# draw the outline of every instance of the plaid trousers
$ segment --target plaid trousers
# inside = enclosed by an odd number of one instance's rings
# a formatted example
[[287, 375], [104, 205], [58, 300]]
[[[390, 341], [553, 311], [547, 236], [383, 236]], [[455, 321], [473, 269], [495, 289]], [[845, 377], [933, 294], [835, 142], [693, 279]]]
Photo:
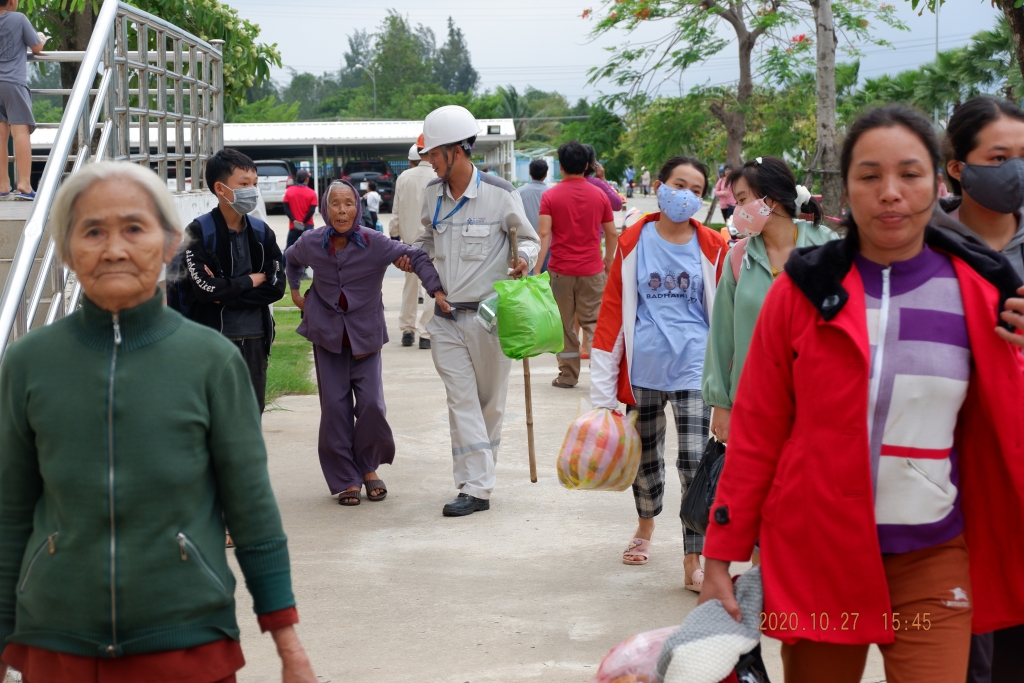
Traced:
[[[632, 486], [638, 515], [642, 518], [652, 518], [662, 513], [665, 479], [664, 451], [666, 428], [665, 403], [671, 403], [678, 436], [678, 453], [676, 464], [684, 496], [700, 462], [709, 435], [711, 408], [704, 403], [700, 390], [662, 391], [632, 386], [637, 406], [627, 406], [627, 411], [639, 413], [636, 426], [641, 439], [642, 450], [640, 468]], [[683, 525], [684, 547], [687, 554], [703, 552], [704, 537]]]

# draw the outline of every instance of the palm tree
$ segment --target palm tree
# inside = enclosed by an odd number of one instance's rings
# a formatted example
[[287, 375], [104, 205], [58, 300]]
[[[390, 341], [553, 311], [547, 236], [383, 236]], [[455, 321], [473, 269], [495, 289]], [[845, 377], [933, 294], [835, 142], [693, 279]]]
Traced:
[[513, 119], [517, 140], [524, 140], [529, 126], [530, 105], [526, 98], [520, 95], [514, 86], [510, 85], [506, 87], [499, 86], [496, 91], [501, 98], [499, 109], [504, 116]]

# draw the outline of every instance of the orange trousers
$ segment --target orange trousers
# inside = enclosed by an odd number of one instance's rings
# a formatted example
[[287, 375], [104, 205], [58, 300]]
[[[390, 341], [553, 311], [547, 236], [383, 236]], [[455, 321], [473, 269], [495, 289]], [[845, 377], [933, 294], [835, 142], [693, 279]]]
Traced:
[[[915, 552], [883, 557], [893, 613], [898, 613], [899, 629], [895, 631], [895, 643], [879, 646], [883, 656], [887, 683], [965, 683], [970, 649], [972, 611], [967, 547], [962, 535], [948, 542]], [[869, 645], [844, 645], [801, 640], [793, 645], [782, 644], [782, 656], [786, 683], [859, 683], [862, 679]]]

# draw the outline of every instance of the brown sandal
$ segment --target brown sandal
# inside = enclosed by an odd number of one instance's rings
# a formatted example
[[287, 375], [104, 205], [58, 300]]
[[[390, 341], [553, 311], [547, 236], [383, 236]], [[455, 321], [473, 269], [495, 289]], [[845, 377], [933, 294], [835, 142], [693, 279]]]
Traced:
[[[357, 506], [361, 504], [360, 489], [356, 489], [354, 490], [348, 490], [341, 492], [338, 499], [338, 503], [343, 506]], [[350, 502], [354, 500], [356, 502]]]
[[[368, 499], [372, 502], [379, 502], [383, 500], [387, 497], [387, 488], [382, 480], [370, 480], [364, 482]], [[379, 491], [383, 491], [383, 494], [374, 497], [373, 493]]]

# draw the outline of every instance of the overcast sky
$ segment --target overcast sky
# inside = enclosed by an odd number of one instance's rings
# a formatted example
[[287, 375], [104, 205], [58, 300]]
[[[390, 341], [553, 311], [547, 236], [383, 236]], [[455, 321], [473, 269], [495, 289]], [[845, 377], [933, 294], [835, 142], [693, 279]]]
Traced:
[[[588, 37], [594, 22], [580, 18], [583, 9], [600, 7], [598, 0], [434, 0], [393, 0], [383, 3], [325, 0], [305, 0], [283, 3], [278, 0], [228, 0], [246, 18], [261, 25], [261, 40], [279, 45], [284, 65], [298, 72], [321, 73], [338, 70], [347, 47], [347, 36], [358, 29], [374, 32], [390, 7], [407, 16], [413, 24], [421, 23], [433, 29], [440, 45], [445, 40], [448, 15], [464, 31], [474, 65], [480, 75], [482, 89], [511, 84], [522, 90], [528, 85], [565, 94], [570, 101], [616, 90], [610, 83], [587, 86], [587, 69], [604, 63], [608, 56], [605, 48], [628, 40], [621, 32], [591, 42]], [[905, 0], [885, 0], [895, 4], [910, 31], [896, 31], [883, 26], [879, 34], [894, 44], [895, 49], [866, 46], [861, 75], [869, 77], [898, 72], [932, 60], [935, 47], [935, 16], [929, 12], [919, 17]], [[993, 27], [998, 14], [989, 0], [951, 0], [942, 8], [939, 20], [939, 49], [965, 44], [973, 33]], [[735, 42], [705, 64], [691, 68], [683, 77], [682, 89], [701, 83], [725, 83], [737, 79]], [[633, 37], [656, 37], [664, 29], [653, 23]], [[680, 86], [676, 79], [662, 83], [662, 94], [676, 94]], [[275, 70], [274, 78], [285, 85], [291, 76], [285, 70]]]

